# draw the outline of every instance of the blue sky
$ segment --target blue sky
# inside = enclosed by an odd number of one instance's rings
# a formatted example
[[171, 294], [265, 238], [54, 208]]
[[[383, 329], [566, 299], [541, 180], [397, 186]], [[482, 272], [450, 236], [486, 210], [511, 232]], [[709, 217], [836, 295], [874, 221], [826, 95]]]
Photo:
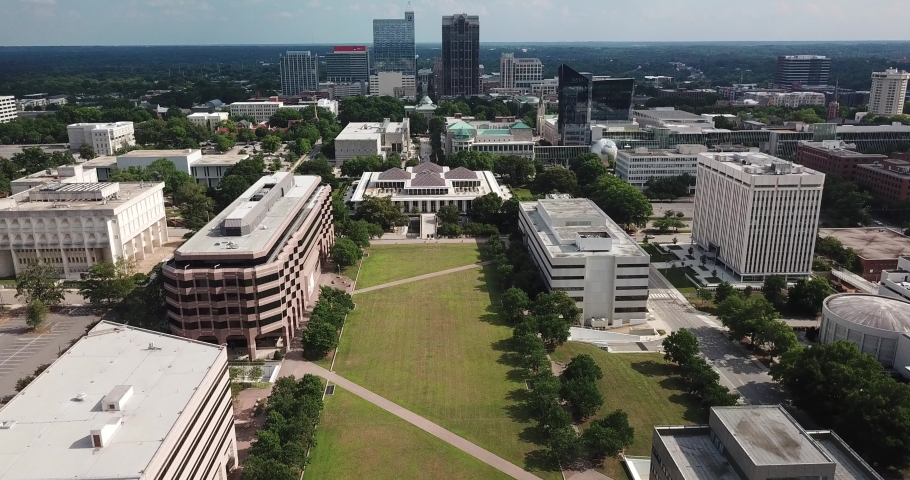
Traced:
[[[416, 18], [418, 42], [440, 42], [440, 16], [464, 12], [481, 16], [481, 41], [717, 41], [910, 40], [906, 22], [910, 15], [910, 0], [895, 0], [651, 0], [412, 0]], [[0, 45], [279, 44], [335, 43], [340, 44], [371, 43], [373, 18], [401, 18], [408, 1], [366, 0], [0, 0]]]

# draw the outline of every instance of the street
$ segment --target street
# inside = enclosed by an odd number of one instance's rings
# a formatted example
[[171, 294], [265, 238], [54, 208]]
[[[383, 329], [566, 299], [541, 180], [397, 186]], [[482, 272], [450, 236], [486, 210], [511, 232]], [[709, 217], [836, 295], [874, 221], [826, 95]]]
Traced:
[[770, 376], [766, 367], [751, 359], [749, 354], [729, 340], [723, 330], [719, 320], [701, 312], [692, 307], [682, 294], [675, 289], [655, 267], [651, 265], [649, 285], [651, 296], [649, 300], [649, 310], [654, 317], [665, 322], [674, 331], [680, 328], [685, 328], [693, 332], [698, 339], [701, 352], [720, 374], [722, 384], [738, 392], [747, 404], [778, 404], [784, 400], [784, 396]]

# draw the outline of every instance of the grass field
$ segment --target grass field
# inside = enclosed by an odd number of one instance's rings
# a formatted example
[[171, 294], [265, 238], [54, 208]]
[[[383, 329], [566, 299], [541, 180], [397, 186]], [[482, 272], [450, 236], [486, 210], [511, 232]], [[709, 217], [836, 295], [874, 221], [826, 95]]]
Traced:
[[[360, 289], [448, 269], [469, 265], [480, 261], [481, 255], [478, 245], [472, 240], [466, 240], [464, 244], [422, 244], [378, 245], [368, 248], [369, 257], [364, 259], [362, 268], [355, 287]], [[352, 275], [356, 275], [356, 265], [347, 271]]]
[[522, 376], [507, 348], [507, 341], [511, 336], [511, 327], [502, 323], [493, 305], [499, 305], [499, 292], [491, 267], [456, 273], [358, 295], [357, 309], [349, 315], [335, 367], [337, 373], [544, 478], [561, 479], [557, 466], [541, 453], [545, 450], [542, 436], [519, 403], [527, 393]]
[[312, 479], [450, 479], [506, 479], [508, 476], [424, 431], [336, 386], [335, 395], [325, 397], [325, 407], [316, 437], [317, 445], [312, 452], [311, 461], [305, 472], [305, 478]]
[[[604, 373], [604, 378], [599, 381], [600, 390], [604, 397], [604, 406], [592, 419], [600, 418], [613, 410], [622, 409], [628, 414], [630, 424], [635, 428], [635, 441], [625, 454], [635, 456], [650, 456], [653, 427], [657, 425], [676, 425], [707, 423], [707, 412], [696, 398], [685, 391], [683, 381], [673, 374], [673, 366], [665, 362], [661, 354], [624, 354], [608, 353], [592, 345], [569, 342], [558, 348], [551, 357], [558, 362], [567, 363], [576, 355], [587, 354], [593, 357]], [[604, 473], [615, 480], [626, 477], [619, 462], [611, 459], [604, 464]]]
[[650, 261], [651, 263], [672, 261], [676, 259], [675, 255], [671, 255], [665, 254], [660, 252], [655, 245], [651, 244], [640, 244], [641, 248], [650, 255]]

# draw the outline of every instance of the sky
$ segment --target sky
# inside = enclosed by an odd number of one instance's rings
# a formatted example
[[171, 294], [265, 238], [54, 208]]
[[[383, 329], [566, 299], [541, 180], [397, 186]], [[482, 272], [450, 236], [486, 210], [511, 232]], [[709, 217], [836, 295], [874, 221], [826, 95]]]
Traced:
[[[441, 16], [462, 13], [481, 16], [481, 42], [640, 41], [820, 41], [843, 40], [910, 40], [906, 22], [910, 15], [910, 0], [899, 0], [647, 0], [412, 0], [416, 23], [417, 42], [441, 42]], [[408, 1], [369, 0], [0, 0], [0, 46], [62, 45], [325, 44], [372, 44], [372, 20], [376, 18], [402, 18]]]

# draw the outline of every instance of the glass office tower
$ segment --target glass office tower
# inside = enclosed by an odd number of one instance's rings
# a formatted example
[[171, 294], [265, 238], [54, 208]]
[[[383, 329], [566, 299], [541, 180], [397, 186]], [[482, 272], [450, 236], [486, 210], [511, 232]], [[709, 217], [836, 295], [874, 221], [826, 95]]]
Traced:
[[561, 146], [589, 146], [591, 142], [590, 128], [592, 108], [592, 75], [588, 73], [580, 73], [563, 64], [559, 67], [558, 108], [558, 127]]
[[308, 51], [287, 51], [285, 55], [281, 56], [280, 69], [280, 76], [281, 92], [283, 96], [299, 96], [303, 92], [315, 92], [318, 87], [318, 56]]
[[634, 78], [594, 78], [592, 88], [591, 119], [592, 124], [608, 122], [627, 122], [630, 118], [634, 85]]
[[479, 16], [460, 14], [452, 16], [443, 16], [442, 23], [443, 84], [441, 89], [436, 87], [443, 96], [470, 96], [482, 94], [480, 83], [479, 44]]
[[377, 19], [373, 21], [373, 31], [374, 37], [372, 57], [372, 73], [387, 72], [398, 72], [409, 75], [416, 75], [416, 53], [415, 34], [414, 13], [409, 4], [404, 19]]

